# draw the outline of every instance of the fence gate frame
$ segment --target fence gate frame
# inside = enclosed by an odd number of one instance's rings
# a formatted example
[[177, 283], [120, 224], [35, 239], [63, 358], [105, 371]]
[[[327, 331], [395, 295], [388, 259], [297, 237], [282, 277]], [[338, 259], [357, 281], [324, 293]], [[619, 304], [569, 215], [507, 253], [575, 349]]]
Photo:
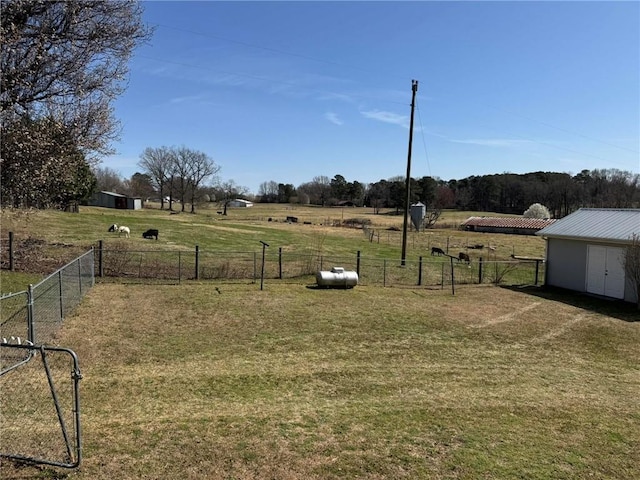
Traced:
[[[1, 428], [7, 433], [15, 434], [19, 445], [9, 445], [0, 441], [0, 457], [30, 464], [42, 464], [70, 469], [79, 467], [82, 457], [82, 436], [81, 432], [79, 382], [82, 378], [76, 353], [71, 349], [47, 344], [53, 341], [55, 333], [62, 325], [66, 316], [79, 304], [84, 296], [95, 284], [94, 249], [92, 248], [34, 285], [29, 285], [28, 290], [0, 297], [3, 309], [0, 319], [0, 388], [3, 402], [12, 407], [0, 409]], [[38, 434], [38, 428], [29, 428], [29, 418], [34, 427], [42, 425], [38, 421], [48, 423], [45, 427], [59, 431], [61, 442], [53, 444], [53, 449], [36, 449], [34, 445], [47, 443]], [[33, 409], [38, 401], [42, 402], [43, 413]], [[5, 305], [19, 296], [24, 296], [24, 300]], [[70, 367], [70, 383], [63, 369]], [[55, 448], [59, 448], [59, 452], [51, 453]], [[44, 458], [57, 456], [61, 458]]]
[[[28, 344], [11, 344], [3, 340], [0, 344], [0, 349], [21, 349], [29, 351], [26, 355], [28, 359], [13, 367], [6, 369], [0, 373], [0, 382], [4, 381], [6, 374], [19, 375], [21, 367], [36, 361], [35, 359], [40, 356], [42, 367], [46, 376], [50, 394], [54, 405], [60, 431], [64, 444], [66, 458], [59, 461], [25, 453], [11, 452], [4, 445], [0, 451], [0, 458], [6, 458], [22, 462], [34, 464], [42, 464], [72, 469], [80, 465], [82, 457], [82, 436], [80, 416], [80, 404], [79, 383], [82, 378], [76, 353], [72, 349], [42, 345], [38, 346]], [[63, 412], [57, 386], [51, 370], [48, 357], [51, 352], [57, 352], [68, 355], [71, 360], [71, 367], [70, 378], [73, 383], [71, 400], [73, 423], [70, 427], [65, 420], [65, 412]], [[5, 418], [7, 414], [3, 413], [3, 426], [7, 423]], [[19, 419], [12, 423], [19, 423]], [[5, 390], [4, 396], [8, 395]]]

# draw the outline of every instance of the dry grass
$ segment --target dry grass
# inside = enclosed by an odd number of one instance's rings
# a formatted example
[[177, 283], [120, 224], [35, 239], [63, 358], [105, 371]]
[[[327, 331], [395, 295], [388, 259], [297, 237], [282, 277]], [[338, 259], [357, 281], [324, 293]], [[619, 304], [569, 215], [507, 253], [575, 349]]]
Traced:
[[[103, 284], [93, 288], [75, 316], [67, 320], [59, 342], [77, 351], [84, 377], [81, 384], [84, 457], [80, 470], [65, 475], [71, 479], [183, 479], [494, 478], [574, 479], [579, 478], [638, 478], [640, 474], [640, 436], [637, 400], [640, 395], [640, 324], [633, 306], [538, 290], [518, 290], [484, 286], [463, 288], [454, 296], [443, 290], [377, 288], [359, 286], [351, 290], [321, 290], [270, 281], [261, 292], [256, 284], [197, 284], [165, 286]], [[5, 468], [2, 478], [52, 478], [52, 470]]]

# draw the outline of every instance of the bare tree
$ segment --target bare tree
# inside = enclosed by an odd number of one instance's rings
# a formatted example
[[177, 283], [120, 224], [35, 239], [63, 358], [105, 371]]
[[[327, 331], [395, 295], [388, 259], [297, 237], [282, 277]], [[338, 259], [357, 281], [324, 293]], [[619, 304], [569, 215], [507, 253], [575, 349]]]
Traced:
[[631, 238], [631, 243], [629, 244], [624, 252], [624, 265], [626, 277], [633, 285], [635, 288], [637, 299], [636, 297], [638, 309], [640, 309], [640, 234], [636, 234], [634, 233]]
[[272, 180], [267, 182], [262, 182], [259, 187], [258, 196], [260, 197], [260, 201], [264, 203], [272, 203], [277, 201], [278, 195], [278, 183]]
[[181, 203], [181, 211], [185, 212], [185, 200], [189, 192], [190, 184], [189, 175], [193, 152], [185, 147], [173, 148], [173, 183]]
[[191, 213], [195, 213], [195, 208], [197, 196], [203, 181], [216, 175], [220, 171], [220, 167], [214, 163], [214, 161], [203, 152], [192, 151], [190, 156], [189, 169], [188, 173], [189, 177], [191, 198]]
[[195, 213], [195, 207], [202, 183], [218, 173], [221, 169], [207, 154], [184, 147], [170, 147], [148, 148], [142, 153], [138, 165], [143, 168], [159, 191], [161, 199], [161, 209], [164, 208], [164, 193], [168, 188], [169, 196], [169, 209], [172, 209], [173, 197], [177, 194], [181, 203], [181, 212], [186, 210], [186, 199], [190, 200], [191, 206], [191, 213]]
[[123, 194], [125, 193], [125, 186], [121, 175], [116, 171], [108, 167], [94, 167], [93, 172], [97, 181], [97, 190], [113, 192]]
[[220, 183], [215, 187], [216, 197], [219, 198], [219, 204], [221, 204], [223, 208], [222, 214], [226, 216], [227, 214], [227, 208], [230, 202], [234, 199], [246, 196], [249, 191], [247, 187], [237, 185], [234, 180], [228, 180], [228, 181]]
[[0, 18], [0, 34], [2, 38], [0, 58], [0, 117], [3, 127], [19, 118], [37, 118], [52, 117], [66, 126], [76, 145], [88, 158], [110, 151], [110, 143], [117, 136], [118, 126], [113, 116], [111, 102], [124, 91], [129, 58], [136, 47], [150, 38], [152, 31], [141, 23], [142, 8], [139, 3], [126, 0], [2, 0], [2, 14]]
[[140, 160], [138, 164], [151, 178], [153, 184], [159, 193], [161, 204], [161, 209], [164, 209], [166, 191], [172, 176], [174, 160], [172, 148], [163, 146], [156, 148], [146, 148], [140, 156]]
[[147, 174], [136, 172], [132, 176], [128, 181], [127, 179], [129, 195], [136, 197], [141, 197], [146, 200], [152, 197], [155, 193], [155, 189], [151, 177]]

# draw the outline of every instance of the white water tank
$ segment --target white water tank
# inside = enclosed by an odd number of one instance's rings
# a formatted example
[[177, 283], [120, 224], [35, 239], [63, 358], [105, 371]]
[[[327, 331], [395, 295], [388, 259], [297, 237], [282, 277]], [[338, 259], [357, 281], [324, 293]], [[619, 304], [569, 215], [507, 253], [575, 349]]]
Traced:
[[342, 267], [334, 267], [329, 271], [319, 271], [316, 276], [317, 284], [320, 287], [347, 288], [353, 288], [358, 282], [358, 274], [354, 271], [347, 271]]

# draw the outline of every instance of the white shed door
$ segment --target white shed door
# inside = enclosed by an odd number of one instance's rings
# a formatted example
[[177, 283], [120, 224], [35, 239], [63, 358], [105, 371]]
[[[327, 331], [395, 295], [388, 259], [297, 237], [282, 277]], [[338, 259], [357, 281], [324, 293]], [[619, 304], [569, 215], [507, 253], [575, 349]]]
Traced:
[[624, 297], [625, 278], [623, 260], [623, 248], [588, 245], [588, 251], [587, 274], [587, 283], [586, 288], [587, 292], [620, 299]]

